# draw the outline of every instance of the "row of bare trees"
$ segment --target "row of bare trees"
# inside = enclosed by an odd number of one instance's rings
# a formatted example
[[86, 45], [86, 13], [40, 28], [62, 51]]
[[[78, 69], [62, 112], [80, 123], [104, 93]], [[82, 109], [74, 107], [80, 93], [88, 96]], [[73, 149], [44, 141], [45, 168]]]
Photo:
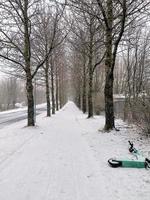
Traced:
[[[74, 67], [74, 71], [78, 71], [78, 73], [73, 72], [74, 75], [76, 73], [76, 79], [80, 80], [80, 87], [76, 85], [76, 96], [78, 103], [82, 101], [82, 108], [84, 113], [86, 110], [84, 105], [85, 99], [88, 101], [88, 117], [93, 117], [93, 100], [94, 96], [93, 75], [95, 81], [96, 78], [95, 69], [99, 68], [103, 77], [103, 69], [105, 69], [105, 76], [103, 80], [105, 80], [104, 89], [105, 111], [105, 130], [110, 130], [115, 128], [114, 113], [113, 94], [115, 87], [120, 83], [117, 83], [115, 73], [114, 72], [118, 57], [120, 57], [120, 51], [122, 51], [122, 46], [126, 49], [126, 42], [130, 41], [131, 38], [126, 37], [129, 31], [134, 31], [136, 26], [139, 26], [148, 19], [149, 15], [149, 8], [150, 2], [141, 0], [140, 1], [132, 0], [105, 0], [107, 1], [95, 0], [90, 1], [80, 0], [81, 1], [67, 0], [67, 4], [70, 8], [72, 15], [75, 20], [74, 25], [75, 27], [72, 32], [71, 42], [73, 49]], [[85, 80], [86, 79], [88, 83], [88, 87], [86, 87], [86, 93], [85, 90]], [[88, 96], [85, 98], [85, 93]]]
[[[44, 77], [46, 84], [46, 91], [47, 109], [48, 107], [47, 115], [50, 116], [50, 101], [49, 92], [50, 88], [49, 81], [49, 76], [51, 77], [52, 107], [52, 112], [55, 113], [55, 96], [54, 87], [56, 86], [57, 95], [56, 96], [57, 102], [56, 104], [58, 109], [58, 97], [60, 97], [61, 103], [59, 104], [63, 104], [65, 100], [61, 100], [63, 95], [61, 91], [64, 91], [64, 83], [63, 85], [64, 79], [59, 78], [63, 75], [65, 76], [64, 64], [61, 70], [58, 66], [58, 61], [56, 65], [55, 56], [58, 51], [58, 46], [62, 45], [69, 31], [63, 27], [65, 27], [64, 14], [65, 16], [65, 5], [60, 5], [54, 1], [49, 3], [43, 0], [2, 0], [0, 3], [0, 13], [1, 11], [0, 20], [0, 58], [3, 65], [2, 70], [8, 73], [25, 79], [26, 81], [26, 88], [28, 111], [28, 126], [35, 126], [34, 115], [34, 98], [33, 81], [37, 80], [42, 81]], [[63, 55], [61, 57], [63, 60]], [[56, 80], [56, 83], [53, 82]]]
[[[105, 107], [105, 130], [108, 131], [115, 128], [114, 112], [113, 93], [123, 93], [129, 98], [145, 90], [145, 71], [148, 60], [146, 54], [149, 42], [149, 36], [142, 34], [149, 18], [149, 0], [89, 0], [82, 0], [78, 1], [72, 0], [59, 1], [55, 0], [51, 1], [41, 0], [2, 0], [0, 3], [0, 58], [3, 64], [3, 71], [25, 79], [26, 85], [28, 112], [28, 126], [34, 126], [34, 110], [33, 81], [45, 85], [47, 108], [47, 116], [54, 114], [56, 110], [66, 102], [68, 87], [69, 89], [69, 95], [72, 95], [78, 105], [84, 112], [88, 112], [88, 118], [92, 117], [97, 106], [96, 104], [99, 100], [99, 110]], [[72, 88], [67, 86], [68, 81], [71, 82]], [[139, 39], [144, 36], [144, 40]], [[97, 93], [100, 94], [98, 99]]]

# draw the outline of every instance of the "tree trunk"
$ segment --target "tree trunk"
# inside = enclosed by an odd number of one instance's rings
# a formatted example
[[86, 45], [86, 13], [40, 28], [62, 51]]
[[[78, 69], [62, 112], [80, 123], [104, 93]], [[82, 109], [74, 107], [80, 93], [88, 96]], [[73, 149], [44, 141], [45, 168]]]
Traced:
[[83, 78], [83, 87], [82, 100], [82, 109], [83, 113], [86, 113], [87, 109], [86, 95], [86, 65], [84, 65]]
[[113, 73], [109, 67], [110, 66], [106, 66], [106, 76], [105, 89], [104, 94], [105, 92], [105, 130], [111, 130], [113, 129], [115, 125], [114, 124], [114, 115], [113, 98]]
[[34, 116], [34, 112], [35, 114], [34, 109], [34, 104], [33, 91], [33, 87], [31, 74], [27, 74], [26, 87], [27, 94], [28, 110], [28, 126], [33, 126], [35, 125]]
[[26, 77], [26, 89], [27, 93], [28, 111], [28, 126], [33, 126], [35, 125], [35, 121], [34, 116], [35, 118], [34, 105], [33, 88], [32, 80], [33, 78], [31, 72], [31, 54], [30, 37], [30, 30], [28, 14], [28, 7], [29, 3], [28, 1], [24, 1], [24, 57], [25, 61]]
[[61, 76], [60, 78], [61, 75], [59, 73], [58, 81], [59, 87], [58, 85], [59, 89], [59, 103], [61, 109], [63, 105], [62, 102], [62, 87]]
[[114, 79], [113, 70], [113, 62], [112, 57], [113, 59], [112, 46], [112, 39], [113, 41], [112, 35], [112, 31], [113, 13], [113, 7], [112, 0], [107, 0], [107, 12], [109, 27], [107, 27], [106, 32], [106, 52], [105, 69], [105, 76], [106, 76], [104, 93], [105, 95], [105, 130], [108, 131], [113, 129], [115, 125], [114, 122], [114, 115], [113, 98], [113, 83]]
[[77, 104], [80, 110], [81, 108], [81, 92], [79, 87], [78, 99], [77, 100]]
[[54, 68], [52, 60], [51, 63], [51, 88], [52, 102], [52, 114], [55, 114], [55, 101], [54, 88]]
[[88, 76], [89, 80], [89, 84], [88, 97], [88, 118], [94, 117], [93, 116], [93, 65], [92, 67], [93, 61], [93, 40], [92, 25], [92, 20], [91, 18], [90, 29], [90, 42], [89, 57], [89, 78]]
[[46, 86], [46, 96], [47, 110], [47, 117], [50, 117], [51, 115], [51, 108], [50, 99], [50, 95], [49, 80], [49, 72], [48, 68], [49, 70], [48, 63], [46, 62], [45, 76]]
[[91, 61], [90, 60], [89, 69], [89, 83], [88, 98], [88, 118], [89, 118], [93, 117], [93, 93], [92, 95], [93, 89], [93, 70]]
[[56, 109], [58, 112], [59, 108], [59, 89], [58, 76], [57, 71], [56, 74]]

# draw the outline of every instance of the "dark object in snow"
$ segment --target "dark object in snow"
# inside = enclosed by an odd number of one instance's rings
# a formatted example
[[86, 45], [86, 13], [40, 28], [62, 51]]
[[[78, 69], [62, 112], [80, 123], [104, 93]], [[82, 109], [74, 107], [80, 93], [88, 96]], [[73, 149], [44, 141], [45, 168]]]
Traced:
[[139, 151], [135, 148], [134, 147], [133, 142], [129, 141], [128, 141], [130, 146], [129, 149], [129, 150], [136, 158], [136, 160], [120, 159], [114, 159], [112, 158], [108, 160], [109, 165], [114, 168], [121, 167], [136, 168], [148, 168], [146, 169], [150, 168], [150, 160], [148, 158], [144, 158]]
[[120, 161], [112, 158], [108, 160], [109, 165], [115, 168], [123, 166], [122, 165], [122, 161]]
[[140, 154], [137, 152], [139, 151], [135, 149], [133, 143], [134, 142], [128, 141], [130, 146], [129, 149], [129, 150], [131, 153]]

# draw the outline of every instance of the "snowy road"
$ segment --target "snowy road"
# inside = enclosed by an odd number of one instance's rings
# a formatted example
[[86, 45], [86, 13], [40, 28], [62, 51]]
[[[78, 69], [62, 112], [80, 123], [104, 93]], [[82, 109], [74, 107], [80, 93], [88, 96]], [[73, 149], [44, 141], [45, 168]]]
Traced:
[[[48, 119], [43, 115], [38, 116], [38, 126], [34, 128], [23, 128], [23, 122], [16, 123], [16, 125], [11, 125], [11, 129], [4, 129], [7, 133], [6, 142], [5, 141], [5, 132], [0, 132], [0, 148], [7, 151], [3, 153], [3, 159], [0, 155], [0, 200], [127, 200], [149, 200], [150, 179], [147, 177], [148, 173], [145, 169], [141, 170], [123, 169], [112, 169], [107, 164], [107, 158], [113, 153], [117, 152], [113, 150], [114, 139], [123, 146], [124, 142], [122, 138], [117, 139], [116, 135], [112, 135], [112, 137], [106, 133], [101, 135], [97, 133], [95, 128], [99, 124], [98, 121], [94, 120], [87, 121], [74, 104], [70, 102], [58, 113], [53, 117]], [[94, 130], [96, 135], [91, 136], [90, 134]], [[90, 136], [89, 144], [85, 138]], [[123, 153], [123, 152], [118, 144], [119, 152]], [[138, 184], [134, 183], [137, 178]], [[101, 123], [103, 127], [103, 117]], [[94, 143], [98, 143], [97, 148]], [[94, 136], [99, 138], [95, 140]], [[100, 152], [97, 157], [98, 150]]]
[[[8, 112], [5, 113], [5, 112], [0, 113], [0, 128], [7, 126], [5, 125], [9, 125], [11, 124], [27, 118], [27, 111], [25, 110], [16, 110], [14, 111], [6, 113]], [[37, 108], [36, 111], [36, 115], [40, 114], [41, 113], [47, 109], [44, 107], [42, 108]]]

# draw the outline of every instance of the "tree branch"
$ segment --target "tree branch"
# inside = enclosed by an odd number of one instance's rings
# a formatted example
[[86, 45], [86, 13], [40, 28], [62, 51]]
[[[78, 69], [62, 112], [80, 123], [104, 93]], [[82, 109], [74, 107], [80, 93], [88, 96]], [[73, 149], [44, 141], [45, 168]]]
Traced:
[[0, 54], [0, 57], [12, 62], [16, 64], [21, 66], [26, 73], [26, 70], [24, 66], [19, 62], [4, 55]]

